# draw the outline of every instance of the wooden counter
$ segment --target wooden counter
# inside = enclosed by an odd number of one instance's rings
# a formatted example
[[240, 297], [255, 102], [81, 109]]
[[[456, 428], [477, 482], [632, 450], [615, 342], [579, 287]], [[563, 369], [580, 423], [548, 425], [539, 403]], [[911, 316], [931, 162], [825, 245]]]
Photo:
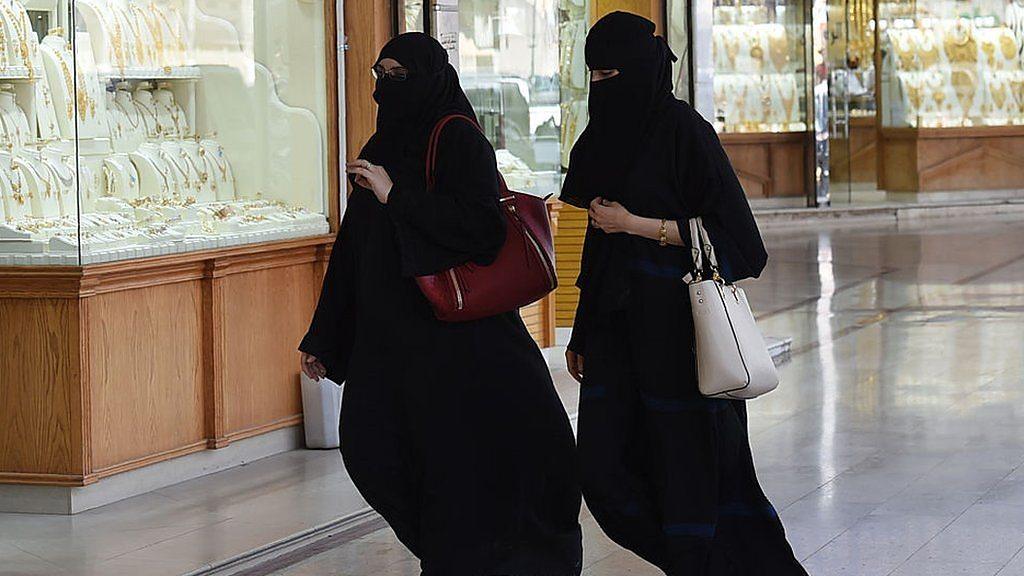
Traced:
[[1018, 189], [1024, 188], [1024, 126], [1006, 126], [1001, 127], [933, 128], [881, 128], [880, 136], [879, 173], [881, 188], [894, 192], [925, 192]]

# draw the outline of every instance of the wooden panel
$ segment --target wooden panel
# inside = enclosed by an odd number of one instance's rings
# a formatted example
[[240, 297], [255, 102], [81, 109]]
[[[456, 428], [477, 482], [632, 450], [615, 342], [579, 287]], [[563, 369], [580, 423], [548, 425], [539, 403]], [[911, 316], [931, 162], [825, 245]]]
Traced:
[[301, 419], [301, 399], [299, 391], [299, 356], [297, 346], [308, 326], [319, 289], [319, 273], [313, 262], [303, 264], [231, 275], [223, 277], [223, 321], [224, 355], [222, 368], [225, 427], [229, 437], [237, 438], [297, 422]]
[[0, 480], [46, 480], [47, 475], [55, 483], [83, 476], [80, 429], [81, 424], [80, 397], [77, 390], [80, 374], [78, 344], [78, 302], [70, 299], [5, 299], [0, 299], [0, 429]]
[[810, 135], [806, 133], [795, 133], [721, 134], [721, 141], [748, 198], [797, 197], [806, 195], [808, 150]]
[[345, 32], [348, 39], [349, 50], [345, 54], [345, 87], [346, 125], [345, 134], [347, 146], [346, 154], [350, 159], [356, 157], [364, 144], [375, 130], [376, 107], [372, 97], [375, 82], [369, 71], [376, 61], [379, 51], [391, 36], [392, 21], [390, 11], [391, 2], [376, 0], [348, 0], [343, 3]]
[[91, 377], [92, 456], [94, 471], [102, 475], [157, 455], [191, 450], [204, 441], [204, 405], [201, 363], [202, 357], [201, 335], [202, 295], [200, 281], [191, 281], [102, 294], [87, 299], [89, 310], [88, 343]]
[[592, 9], [595, 21], [606, 14], [615, 11], [622, 11], [629, 12], [643, 16], [655, 22], [659, 34], [663, 34], [665, 7], [664, 0], [592, 0]]
[[561, 327], [571, 327], [579, 297], [575, 282], [578, 275], [583, 242], [588, 224], [587, 211], [569, 206], [564, 206], [559, 214], [558, 227], [555, 237], [556, 267], [559, 285], [555, 296], [556, 314], [556, 326]]
[[881, 165], [884, 187], [894, 191], [939, 191], [1015, 189], [1024, 188], [1024, 127], [980, 127], [955, 129], [885, 129], [881, 131], [885, 153]]

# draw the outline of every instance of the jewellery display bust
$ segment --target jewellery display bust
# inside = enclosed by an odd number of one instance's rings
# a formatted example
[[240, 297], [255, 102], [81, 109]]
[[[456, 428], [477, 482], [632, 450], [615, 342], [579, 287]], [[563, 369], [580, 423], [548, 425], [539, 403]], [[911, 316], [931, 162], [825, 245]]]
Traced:
[[[193, 66], [195, 38], [203, 29], [223, 31], [234, 24], [206, 17], [202, 25], [188, 25], [175, 3], [168, 0], [79, 0], [75, 52], [68, 43], [68, 26], [56, 26], [39, 42], [20, 0], [0, 0], [0, 167], [0, 265], [21, 262], [14, 256], [26, 253], [40, 255], [35, 263], [70, 263], [81, 253], [85, 263], [325, 233], [329, 230], [325, 215], [299, 206], [323, 207], [323, 190], [296, 185], [295, 203], [280, 200], [281, 190], [264, 199], [266, 182], [248, 175], [253, 167], [264, 173], [272, 168], [260, 161], [238, 135], [222, 141], [216, 132], [225, 108], [210, 106], [211, 99], [229, 98], [257, 104], [256, 114], [287, 114], [288, 121], [308, 124], [290, 137], [318, 141], [322, 130], [310, 110], [285, 106], [272, 91], [265, 95], [240, 92], [229, 97], [207, 84], [207, 75], [226, 66]], [[312, 174], [324, 169], [323, 151], [318, 153], [288, 165], [286, 169]], [[242, 158], [247, 178], [240, 184], [235, 178], [234, 158]], [[3, 72], [24, 71], [14, 84], [3, 81]], [[242, 54], [225, 57], [224, 63], [244, 62]], [[53, 11], [51, 21], [60, 23], [67, 18]], [[308, 151], [308, 143], [290, 148]]]

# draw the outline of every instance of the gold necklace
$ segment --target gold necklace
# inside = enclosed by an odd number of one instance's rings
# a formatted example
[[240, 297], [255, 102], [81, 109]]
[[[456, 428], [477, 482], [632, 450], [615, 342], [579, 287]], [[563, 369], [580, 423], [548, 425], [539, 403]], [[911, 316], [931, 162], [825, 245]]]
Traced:
[[180, 148], [180, 156], [189, 164], [197, 175], [200, 183], [206, 183], [209, 179], [209, 171], [201, 170], [196, 164], [189, 153], [184, 148]]
[[788, 42], [788, 38], [784, 29], [780, 28], [769, 33], [769, 42], [770, 56], [776, 72], [783, 72], [789, 61]]
[[[111, 7], [112, 11], [116, 10], [122, 13], [123, 18], [134, 37], [134, 45], [137, 62], [141, 65], [147, 61], [148, 52], [147, 47], [143, 42], [141, 36], [141, 29], [139, 25], [139, 21], [135, 18], [131, 17], [131, 15], [122, 8], [117, 8]], [[116, 12], [113, 16], [117, 17]]]
[[187, 168], [182, 168], [173, 157], [173, 155], [161, 149], [159, 153], [164, 162], [172, 167], [177, 172], [181, 175], [184, 180], [185, 188], [198, 190], [198, 186], [194, 184], [188, 173]]
[[978, 54], [977, 43], [969, 25], [963, 25], [959, 20], [956, 26], [945, 34], [944, 45], [947, 56], [950, 62], [959, 63], [977, 63]]
[[1000, 50], [1004, 59], [1008, 61], [1012, 61], [1018, 56], [1018, 50], [1017, 41], [1009, 30], [1003, 29], [1000, 35], [999, 40]]
[[28, 162], [15, 156], [12, 161], [12, 166], [23, 169], [28, 172], [38, 180], [45, 184], [44, 197], [46, 198], [50, 198], [52, 194], [52, 184], [50, 179], [44, 177]]
[[937, 44], [935, 43], [934, 38], [931, 34], [923, 34], [919, 44], [917, 52], [921, 62], [923, 72], [929, 70], [939, 62], [939, 49]]
[[125, 68], [125, 57], [122, 33], [119, 22], [117, 20], [116, 15], [111, 14], [109, 20], [102, 8], [97, 8], [95, 12], [103, 23], [104, 28], [110, 30], [110, 37], [112, 41], [115, 60], [116, 65], [123, 75]]
[[962, 116], [965, 118], [970, 115], [972, 107], [976, 94], [976, 79], [974, 75], [970, 70], [958, 70], [951, 71], [951, 81], [962, 109]]
[[914, 67], [914, 56], [912, 46], [912, 40], [905, 31], [892, 31], [891, 36], [898, 61], [900, 69], [905, 70], [912, 70]]
[[28, 48], [27, 34], [24, 25], [24, 20], [12, 11], [11, 6], [7, 3], [0, 3], [5, 13], [10, 20], [17, 36], [19, 43], [18, 49], [24, 63], [29, 69], [30, 78], [34, 76]]
[[727, 58], [731, 69], [735, 69], [736, 65], [736, 60], [739, 50], [739, 38], [734, 33], [733, 35], [730, 30], [729, 33], [725, 34], [723, 41]]
[[764, 58], [764, 50], [761, 45], [761, 40], [756, 31], [747, 36], [750, 45], [749, 54], [751, 58], [755, 61], [758, 72], [763, 68]]
[[171, 24], [163, 10], [154, 3], [150, 2], [150, 9], [162, 20], [171, 34], [177, 45], [177, 48], [183, 55], [186, 49], [184, 42], [178, 33], [178, 30]]
[[1007, 92], [1007, 85], [1003, 82], [996, 83], [993, 79], [989, 84], [989, 88], [991, 96], [997, 110], [1002, 110], [1006, 102]]
[[140, 117], [142, 122], [146, 124], [148, 130], [149, 125], [146, 121], [146, 112], [153, 118], [154, 135], [158, 135], [162, 134], [162, 130], [155, 112], [148, 109], [148, 107], [140, 103], [140, 102], [133, 98], [132, 102], [135, 108], [140, 111]]
[[80, 118], [95, 117], [97, 112], [97, 102], [88, 94], [87, 85], [82, 75], [81, 69], [76, 66], [74, 76], [78, 88], [72, 81], [72, 73], [66, 58], [66, 50], [55, 50], [54, 52], [60, 65], [66, 89], [68, 94], [67, 109], [67, 118], [72, 121], [74, 117], [74, 101], [77, 100]]
[[156, 64], [164, 64], [164, 36], [162, 28], [156, 20], [152, 10], [148, 12], [139, 7], [135, 2], [131, 2], [130, 7], [135, 11], [137, 15], [141, 16], [153, 39], [156, 56]]
[[792, 122], [792, 110], [796, 97], [796, 88], [792, 85], [787, 85], [789, 94], [787, 95], [783, 88], [784, 80], [777, 83], [778, 89], [784, 110], [784, 117], [787, 123]]

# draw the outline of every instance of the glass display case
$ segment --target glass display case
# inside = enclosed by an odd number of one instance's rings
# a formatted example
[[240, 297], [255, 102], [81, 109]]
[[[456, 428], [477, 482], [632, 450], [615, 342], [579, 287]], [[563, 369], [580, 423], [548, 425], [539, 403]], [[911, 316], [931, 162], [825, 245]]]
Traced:
[[[83, 264], [179, 253], [327, 233], [328, 91], [324, 11], [322, 3], [241, 0], [0, 0], [0, 265], [37, 264]], [[39, 32], [39, 22], [47, 22], [45, 34]]]
[[806, 85], [804, 8], [802, 0], [715, 0], [712, 10], [712, 53], [714, 73], [713, 88], [716, 129], [724, 133], [758, 133], [803, 132], [808, 129], [805, 111]]
[[910, 0], [897, 2], [881, 2], [878, 6], [882, 65], [883, 125], [891, 127], [948, 128], [1024, 125], [1024, 63], [1021, 56], [1024, 45], [1024, 0]]
[[541, 196], [557, 193], [560, 183], [560, 65], [558, 0], [459, 0], [459, 71], [463, 87], [475, 110], [486, 135], [495, 148], [499, 168], [512, 189]]

